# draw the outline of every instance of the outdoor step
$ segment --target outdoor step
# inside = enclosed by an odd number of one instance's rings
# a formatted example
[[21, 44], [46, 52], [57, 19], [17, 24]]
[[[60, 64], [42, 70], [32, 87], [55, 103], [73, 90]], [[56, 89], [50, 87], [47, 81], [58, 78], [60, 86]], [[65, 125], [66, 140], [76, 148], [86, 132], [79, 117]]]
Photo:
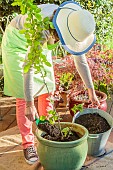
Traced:
[[0, 97], [0, 103], [7, 102], [16, 102], [16, 98], [14, 97]]
[[1, 104], [0, 109], [6, 108], [15, 107], [17, 105], [15, 104], [4, 104], [6, 105], [2, 105]]
[[0, 111], [3, 112], [3, 109], [6, 108], [11, 108], [16, 106], [16, 99], [13, 97], [9, 97], [3, 96], [5, 97], [0, 97]]

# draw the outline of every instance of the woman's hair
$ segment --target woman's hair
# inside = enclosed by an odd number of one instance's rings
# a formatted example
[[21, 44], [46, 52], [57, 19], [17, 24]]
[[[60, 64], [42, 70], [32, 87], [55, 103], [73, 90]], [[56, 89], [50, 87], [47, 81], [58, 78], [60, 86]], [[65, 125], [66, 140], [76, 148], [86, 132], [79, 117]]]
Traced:
[[55, 29], [49, 28], [50, 33], [53, 38], [55, 39], [55, 44], [58, 40], [59, 42], [59, 38], [57, 33]]
[[[50, 27], [49, 29], [50, 33], [55, 40], [55, 42], [59, 41], [59, 38], [57, 32], [55, 28], [53, 29]], [[52, 21], [53, 19], [54, 14], [55, 15], [56, 10], [54, 10], [53, 14], [50, 20]]]

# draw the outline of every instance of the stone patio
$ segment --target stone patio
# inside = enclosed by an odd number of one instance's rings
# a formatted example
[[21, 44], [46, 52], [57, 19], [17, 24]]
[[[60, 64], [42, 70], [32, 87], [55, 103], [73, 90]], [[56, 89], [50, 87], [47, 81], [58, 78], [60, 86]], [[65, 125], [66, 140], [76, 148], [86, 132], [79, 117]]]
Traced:
[[[38, 162], [34, 165], [29, 165], [25, 162], [22, 150], [21, 143], [21, 138], [16, 122], [11, 124], [10, 120], [9, 122], [10, 126], [8, 124], [8, 120], [13, 118], [16, 119], [15, 116], [15, 99], [10, 106], [10, 107], [5, 108], [5, 106], [3, 110], [3, 104], [2, 102], [2, 106], [0, 102], [1, 116], [2, 120], [0, 122], [0, 129], [7, 129], [0, 133], [0, 170], [9, 170], [9, 169], [13, 170], [17, 169], [15, 170], [44, 170], [40, 162]], [[113, 168], [113, 131], [112, 131], [106, 146], [106, 154], [100, 157], [95, 158], [93, 157], [87, 157], [87, 158], [83, 167], [81, 170], [112, 170]], [[70, 112], [65, 112], [65, 108], [64, 110], [62, 109], [60, 113], [63, 118], [63, 121], [71, 121], [72, 119], [69, 113]], [[111, 104], [112, 100], [109, 100], [107, 101], [108, 105], [108, 111], [113, 117], [113, 105], [111, 108]], [[33, 131], [35, 134], [36, 127], [35, 122], [33, 125]], [[36, 138], [35, 139], [36, 146], [38, 146], [38, 142]], [[7, 100], [6, 100], [7, 102], [9, 101]], [[5, 125], [7, 124], [8, 126]], [[7, 116], [7, 120], [6, 118]]]

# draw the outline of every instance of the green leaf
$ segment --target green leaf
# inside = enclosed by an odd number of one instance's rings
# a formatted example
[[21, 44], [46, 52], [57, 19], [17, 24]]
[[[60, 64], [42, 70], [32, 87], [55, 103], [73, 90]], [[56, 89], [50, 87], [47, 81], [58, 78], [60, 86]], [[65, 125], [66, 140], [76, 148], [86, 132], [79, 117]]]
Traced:
[[36, 12], [39, 13], [41, 12], [41, 9], [39, 8], [38, 7]]
[[27, 31], [23, 29], [18, 32], [21, 34], [23, 34]]
[[47, 45], [47, 46], [49, 50], [52, 50], [56, 48], [58, 44], [58, 42], [54, 44], [49, 45], [51, 44]]
[[30, 52], [28, 55], [28, 59], [30, 60], [34, 57], [33, 56]]
[[54, 121], [52, 117], [50, 117], [49, 120], [50, 124], [54, 124]]
[[27, 28], [31, 28], [31, 24], [30, 23], [26, 23], [23, 25]]
[[68, 127], [64, 128], [61, 130], [64, 135], [65, 138], [68, 134], [70, 130], [70, 129], [71, 128]]
[[52, 115], [55, 115], [56, 113], [57, 112], [53, 110], [49, 110], [48, 113]]
[[49, 67], [53, 66], [50, 64], [52, 63], [47, 62], [43, 63]]
[[54, 121], [58, 120], [60, 118], [56, 115], [54, 115]]
[[50, 20], [49, 17], [45, 17], [43, 20], [43, 22], [46, 22]]
[[40, 14], [36, 14], [36, 18], [41, 21], [42, 20], [42, 16]]
[[40, 120], [42, 121], [46, 120], [46, 116], [40, 116]]
[[14, 2], [10, 5], [15, 6], [21, 6], [22, 4], [22, 2]]
[[83, 110], [83, 105], [85, 104], [80, 104], [76, 105], [76, 103], [72, 109], [71, 109], [74, 113], [75, 115], [76, 113], [76, 112], [80, 111], [81, 113]]
[[29, 70], [31, 66], [31, 64], [26, 64], [24, 67], [24, 73], [27, 73]]
[[50, 27], [51, 29], [55, 29], [53, 23], [54, 22], [49, 22]]

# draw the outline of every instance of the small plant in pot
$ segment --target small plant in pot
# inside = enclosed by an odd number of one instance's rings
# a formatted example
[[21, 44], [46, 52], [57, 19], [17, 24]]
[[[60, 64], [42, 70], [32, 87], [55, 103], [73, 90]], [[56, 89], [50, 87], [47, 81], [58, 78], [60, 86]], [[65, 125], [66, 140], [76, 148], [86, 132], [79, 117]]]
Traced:
[[38, 148], [37, 148], [40, 160], [45, 170], [70, 170], [68, 169], [80, 170], [83, 165], [87, 155], [87, 151], [88, 147], [87, 142], [88, 132], [85, 127], [82, 126], [74, 123], [66, 122], [60, 122], [60, 116], [57, 111], [56, 113], [55, 107], [53, 110], [49, 110], [48, 115], [48, 117], [43, 117], [45, 116], [40, 117], [40, 121], [44, 123], [42, 123], [38, 124], [38, 128], [36, 131], [36, 135], [39, 142]]
[[59, 89], [61, 96], [62, 100], [63, 98], [63, 103], [59, 103], [59, 106], [66, 106], [67, 105], [68, 95], [69, 94], [71, 89], [72, 89], [72, 85], [74, 77], [75, 76], [71, 73], [67, 72], [68, 73], [63, 73], [59, 79]]
[[87, 128], [88, 132], [89, 132], [88, 141], [88, 155], [94, 156], [96, 157], [105, 154], [105, 146], [109, 137], [110, 134], [113, 127], [113, 119], [110, 114], [102, 110], [94, 108], [87, 108], [89, 109], [85, 109], [81, 112], [79, 112], [73, 116], [73, 121], [71, 122], [80, 124]]

